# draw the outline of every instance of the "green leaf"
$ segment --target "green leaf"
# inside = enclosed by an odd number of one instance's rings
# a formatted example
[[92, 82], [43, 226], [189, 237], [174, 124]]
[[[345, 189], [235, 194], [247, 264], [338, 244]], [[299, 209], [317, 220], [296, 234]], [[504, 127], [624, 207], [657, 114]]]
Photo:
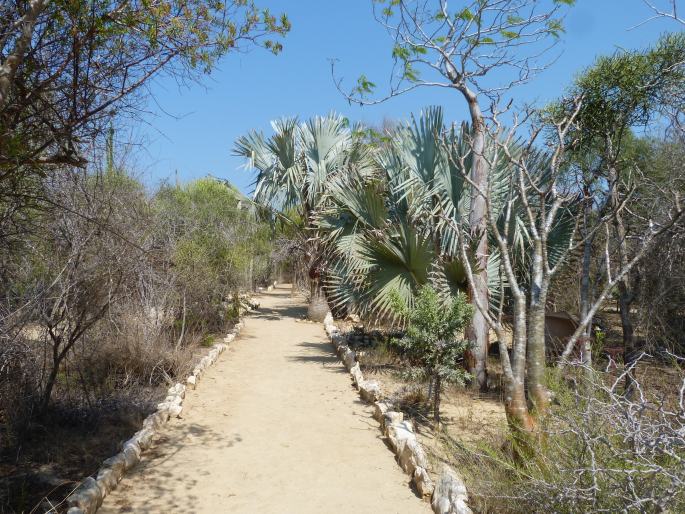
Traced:
[[392, 53], [392, 57], [396, 59], [400, 59], [404, 61], [408, 60], [410, 54], [409, 50], [405, 47], [401, 45], [395, 45], [393, 48]]
[[457, 18], [467, 22], [473, 20], [474, 16], [468, 8], [465, 8], [457, 14]]

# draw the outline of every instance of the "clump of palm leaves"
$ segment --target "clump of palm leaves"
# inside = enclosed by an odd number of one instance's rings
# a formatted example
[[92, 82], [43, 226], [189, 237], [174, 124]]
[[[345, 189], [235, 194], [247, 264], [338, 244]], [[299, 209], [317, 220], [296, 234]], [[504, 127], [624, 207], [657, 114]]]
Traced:
[[[472, 158], [469, 126], [445, 126], [441, 108], [428, 108], [408, 123], [392, 128], [382, 140], [370, 145], [362, 130], [351, 129], [345, 118], [334, 114], [300, 123], [293, 119], [273, 122], [274, 134], [268, 138], [255, 131], [236, 141], [236, 153], [246, 157], [257, 172], [254, 199], [296, 226], [313, 293], [323, 291], [329, 304], [340, 312], [353, 312], [369, 320], [394, 323], [399, 320], [392, 306], [391, 293], [397, 294], [407, 308], [412, 308], [420, 287], [430, 284], [444, 303], [468, 286], [458, 239], [471, 237], [468, 227], [469, 204], [472, 192], [466, 177]], [[502, 151], [502, 145], [490, 141], [485, 150], [489, 162], [495, 163], [489, 173], [491, 209], [502, 225], [509, 224], [510, 247], [518, 248], [517, 266], [525, 270], [529, 238], [522, 221], [523, 207], [513, 209], [514, 215], [506, 217], [504, 207], [509, 203], [519, 204], [513, 182], [516, 169], [510, 159], [494, 158], [494, 153]], [[502, 293], [506, 287], [497, 245], [492, 242], [489, 250], [487, 270], [491, 309], [502, 309]], [[544, 176], [548, 168], [548, 157], [541, 151], [530, 172]], [[559, 249], [566, 244], [564, 224], [559, 222]], [[467, 255], [472, 255], [470, 241], [466, 240]], [[508, 153], [515, 155], [518, 149], [513, 144]]]

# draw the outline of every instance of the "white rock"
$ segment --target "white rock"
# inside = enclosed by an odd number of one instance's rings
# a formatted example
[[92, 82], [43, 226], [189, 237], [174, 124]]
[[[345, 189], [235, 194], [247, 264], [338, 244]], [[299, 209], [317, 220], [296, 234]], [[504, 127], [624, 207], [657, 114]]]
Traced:
[[344, 342], [344, 338], [339, 334], [332, 334], [331, 337], [331, 342], [336, 349]]
[[154, 430], [158, 429], [168, 420], [169, 416], [168, 411], [164, 410], [159, 410], [151, 415], [147, 417], [143, 423], [143, 428], [150, 428]]
[[75, 507], [81, 509], [84, 513], [89, 514], [94, 513], [103, 501], [104, 495], [103, 491], [97, 481], [91, 477], [87, 477], [68, 498], [67, 502], [70, 508]]
[[183, 410], [183, 406], [179, 404], [180, 405], [172, 405], [169, 410], [170, 417], [174, 417], [178, 418], [180, 417]]
[[429, 465], [427, 457], [423, 448], [415, 437], [406, 439], [401, 452], [398, 456], [398, 460], [401, 466], [406, 473], [413, 475], [417, 467], [427, 469]]
[[149, 448], [151, 445], [154, 434], [154, 431], [150, 428], [144, 428], [139, 431], [135, 433], [132, 439], [134, 439], [143, 451]]
[[467, 503], [468, 498], [466, 487], [462, 479], [453, 469], [446, 465], [444, 465], [440, 476], [435, 487], [431, 503], [433, 509], [436, 514], [473, 514]]
[[128, 446], [120, 453], [123, 455], [125, 462], [125, 471], [129, 470], [136, 466], [140, 460], [140, 451], [139, 447], [137, 452], [133, 446]]
[[169, 408], [170, 409], [175, 405], [173, 402], [169, 402], [165, 400], [157, 405], [157, 411], [160, 412], [164, 411], [169, 412]]
[[395, 411], [386, 411], [383, 416], [382, 428], [384, 429], [384, 434], [387, 435], [387, 431], [390, 426], [394, 424], [400, 424], [403, 420], [403, 413]]
[[323, 322], [324, 324], [324, 326], [331, 325], [335, 322], [334, 321], [332, 313], [329, 311], [324, 318]]
[[235, 335], [231, 333], [229, 333], [223, 338], [224, 343], [228, 344], [232, 342], [235, 338]]
[[386, 401], [376, 401], [374, 405], [374, 412], [373, 416], [375, 420], [382, 424], [385, 413], [392, 409], [393, 405]]
[[121, 477], [117, 477], [116, 473], [110, 468], [101, 468], [99, 471], [96, 479], [101, 489], [104, 492], [105, 496], [114, 489], [115, 489]]
[[417, 489], [421, 495], [425, 498], [430, 498], [433, 493], [435, 488], [434, 484], [429, 475], [427, 471], [422, 467], [416, 467], [413, 475], [412, 479]]
[[342, 357], [342, 361], [344, 365], [348, 370], [350, 372], [355, 364], [355, 358], [356, 356], [354, 351], [348, 348], [347, 349], [343, 354]]
[[381, 395], [381, 388], [379, 382], [369, 380], [365, 380], [360, 383], [359, 387], [360, 395], [362, 399], [369, 403], [373, 403], [380, 399]]
[[406, 420], [399, 423], [395, 423], [388, 425], [386, 422], [386, 430], [390, 445], [398, 457], [403, 450], [404, 446], [408, 440], [415, 440], [416, 437], [410, 424]]
[[362, 373], [358, 362], [354, 364], [350, 370], [350, 373], [352, 377], [354, 384], [358, 387], [360, 387], [360, 384], [364, 381]]
[[119, 453], [107, 459], [103, 463], [103, 468], [110, 469], [117, 480], [120, 480], [123, 476], [126, 466], [126, 460], [123, 454]]
[[179, 383], [176, 383], [175, 385], [171, 387], [168, 391], [168, 395], [173, 396], [179, 396], [180, 398], [184, 398], [185, 396], [186, 388], [183, 384]]
[[134, 452], [139, 460], [142, 454], [142, 450], [137, 440], [133, 437], [125, 442], [122, 447], [122, 453], [126, 459], [126, 454], [127, 450]]
[[196, 376], [194, 375], [190, 375], [187, 379], [187, 384], [193, 389], [195, 389], [197, 381]]
[[174, 405], [181, 404], [183, 400], [180, 396], [175, 395], [166, 396], [163, 403], [168, 404]]

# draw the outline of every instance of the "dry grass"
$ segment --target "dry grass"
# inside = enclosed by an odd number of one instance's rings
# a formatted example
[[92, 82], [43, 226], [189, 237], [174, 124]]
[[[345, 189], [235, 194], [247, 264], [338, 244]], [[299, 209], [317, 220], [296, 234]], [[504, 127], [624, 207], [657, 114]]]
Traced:
[[[213, 339], [211, 335], [187, 332], [179, 346], [177, 337], [167, 326], [151, 330], [139, 317], [119, 315], [116, 324], [105, 322], [94, 328], [74, 350], [60, 370], [49, 411], [38, 420], [29, 409], [20, 412], [15, 406], [35, 404], [41, 366], [24, 367], [0, 384], [0, 510], [0, 514], [30, 512], [43, 513], [65, 498], [78, 481], [97, 470], [103, 460], [118, 452], [121, 444], [139, 429], [145, 416], [154, 411], [170, 384], [187, 376]], [[43, 345], [39, 331], [34, 330], [24, 349], [31, 353], [23, 362], [42, 362]]]
[[[384, 396], [394, 402], [405, 414], [405, 418], [410, 419], [414, 422], [418, 436], [425, 448], [434, 470], [439, 470], [441, 462], [447, 463], [460, 470], [464, 468], [462, 460], [465, 456], [475, 456], [484, 451], [503, 448], [507, 442], [509, 433], [503, 406], [501, 389], [495, 387], [491, 393], [485, 394], [456, 385], [447, 386], [443, 393], [441, 407], [441, 426], [436, 428], [430, 413], [430, 404], [427, 393], [427, 383], [409, 382], [402, 372], [403, 362], [390, 346], [381, 341], [377, 344], [358, 350], [358, 357], [364, 374], [381, 382]], [[495, 358], [489, 364], [494, 384], [498, 383], [499, 364]], [[483, 463], [467, 466], [466, 469], [483, 469]], [[465, 476], [469, 486], [474, 485], [470, 476]], [[493, 468], [493, 477], [499, 472]], [[479, 502], [479, 508], [483, 506], [483, 502]]]

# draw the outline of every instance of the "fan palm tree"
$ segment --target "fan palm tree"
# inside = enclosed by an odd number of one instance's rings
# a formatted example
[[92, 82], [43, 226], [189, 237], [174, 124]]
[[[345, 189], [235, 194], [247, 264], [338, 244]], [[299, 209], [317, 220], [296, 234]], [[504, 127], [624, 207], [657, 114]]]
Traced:
[[346, 118], [333, 113], [324, 117], [317, 116], [303, 123], [294, 118], [283, 119], [272, 122], [273, 134], [267, 138], [261, 132], [253, 131], [237, 140], [235, 144], [234, 153], [247, 159], [247, 167], [257, 171], [254, 187], [254, 201], [268, 208], [281, 220], [296, 228], [300, 239], [300, 248], [305, 257], [311, 288], [312, 299], [321, 298], [321, 274], [323, 270], [325, 248], [320, 239], [317, 227], [312, 224], [313, 216], [326, 205], [326, 186], [337, 177], [354, 169], [363, 175], [370, 162], [365, 148], [349, 127]]
[[[458, 291], [466, 291], [467, 281], [457, 242], [458, 233], [468, 235], [469, 184], [464, 178], [470, 168], [469, 126], [445, 128], [441, 108], [431, 108], [389, 134], [388, 143], [381, 146], [374, 155], [375, 173], [339, 175], [332, 180], [327, 189], [328, 202], [315, 218], [328, 248], [330, 265], [326, 283], [331, 303], [352, 309], [369, 318], [387, 318], [393, 315], [391, 298], [398, 295], [409, 309], [420, 286], [430, 282], [446, 301]], [[512, 183], [513, 169], [504, 159], [489, 159], [497, 164], [490, 171], [490, 207], [502, 225], [509, 223], [510, 248], [517, 248], [516, 262], [524, 277], [529, 251], [529, 238], [522, 220], [523, 207]], [[492, 250], [488, 257], [488, 284], [491, 310], [501, 309], [506, 282], [500, 268], [500, 254]], [[562, 249], [568, 242], [571, 227], [561, 219], [555, 228], [555, 244], [551, 245], [550, 260], [556, 259], [554, 248]], [[544, 178], [548, 168], [548, 157], [541, 153], [535, 156], [533, 172]], [[513, 201], [514, 215], [505, 220], [504, 206]], [[498, 152], [498, 145], [489, 144], [485, 152]], [[486, 354], [473, 356], [484, 365]], [[514, 144], [509, 151], [515, 155], [518, 150]]]
[[[468, 192], [462, 173], [457, 167], [460, 160], [448, 153], [466, 145], [460, 131], [445, 129], [440, 108], [430, 108], [410, 123], [393, 130], [388, 144], [381, 146], [375, 157], [376, 172], [363, 177], [353, 174], [338, 177], [329, 184], [328, 193], [331, 200], [315, 220], [327, 237], [327, 242], [339, 261], [330, 275], [328, 283], [333, 301], [352, 305], [363, 314], [373, 317], [390, 316], [390, 292], [396, 291], [409, 308], [419, 287], [430, 281], [445, 297], [466, 287], [466, 277], [459, 263], [455, 229], [443, 221], [445, 217], [461, 220], [466, 216], [469, 203]], [[496, 272], [490, 288], [494, 291], [500, 290]], [[497, 254], [493, 252], [490, 259], [495, 270], [498, 266]]]

